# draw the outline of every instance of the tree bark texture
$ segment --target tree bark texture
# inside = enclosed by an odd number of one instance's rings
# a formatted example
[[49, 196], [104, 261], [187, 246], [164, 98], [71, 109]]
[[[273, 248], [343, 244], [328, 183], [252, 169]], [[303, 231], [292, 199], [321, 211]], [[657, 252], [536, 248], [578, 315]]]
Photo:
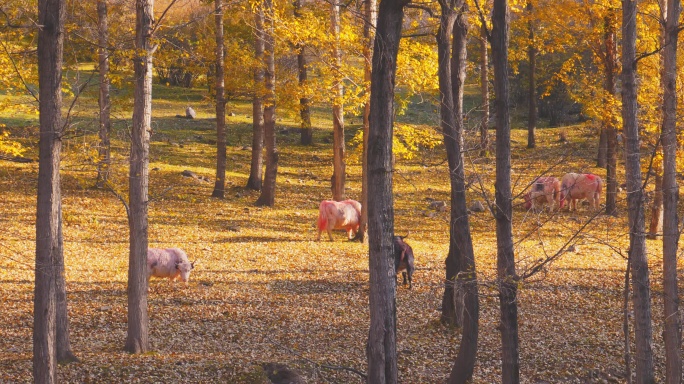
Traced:
[[38, 0], [38, 22], [43, 27], [38, 30], [38, 55], [40, 130], [36, 230], [36, 246], [33, 337], [33, 373], [34, 383], [53, 383], [57, 381], [56, 325], [57, 309], [57, 282], [59, 266], [63, 261], [60, 170], [61, 139], [63, 132], [63, 123], [61, 115], [62, 98], [61, 89], [65, 11], [65, 2], [61, 0]]
[[637, 1], [623, 0], [622, 5], [623, 18], [622, 29], [622, 108], [623, 128], [625, 136], [625, 170], [627, 181], [627, 197], [630, 237], [629, 255], [631, 266], [635, 330], [636, 384], [649, 384], [655, 382], [654, 376], [649, 271], [646, 254], [645, 233], [645, 214], [640, 161], [640, 140], [638, 128], [637, 105], [636, 50], [636, 19]]
[[535, 148], [536, 146], [535, 134], [537, 119], [536, 77], [536, 59], [535, 36], [533, 17], [533, 4], [531, 0], [528, 0], [527, 5], [527, 11], [530, 18], [528, 23], [529, 31], [528, 62], [529, 60], [528, 111], [528, 139], [527, 148]]
[[109, 67], [108, 34], [108, 13], [106, 0], [97, 0], [98, 24], [98, 58], [100, 82], [99, 87], [99, 137], [100, 141], [98, 147], [98, 172], [96, 183], [96, 188], [103, 188], [107, 182], [111, 164], [110, 143], [111, 119], [110, 120], [111, 109], [110, 90]]
[[451, 71], [455, 117], [456, 123], [452, 132], [448, 135], [444, 134], [450, 173], [451, 195], [450, 244], [449, 256], [458, 258], [459, 271], [455, 279], [456, 287], [461, 291], [454, 293], [462, 307], [456, 306], [456, 313], [460, 312], [461, 322], [463, 327], [461, 344], [448, 381], [449, 384], [464, 384], [472, 381], [477, 354], [479, 325], [479, 302], [475, 262], [466, 201], [465, 174], [463, 156], [463, 138], [465, 128], [463, 118], [463, 98], [465, 86], [468, 26], [466, 12], [467, 5], [461, 3], [459, 12], [453, 27], [453, 42]]
[[511, 159], [509, 101], [508, 50], [510, 16], [507, 0], [494, 0], [492, 19], [493, 24], [491, 41], [494, 70], [496, 125], [496, 173], [495, 196], [496, 201], [497, 271], [499, 283], [499, 296], [501, 316], [500, 328], [502, 343], [502, 384], [520, 383], [519, 343], [517, 315], [517, 291], [518, 277], [516, 273], [512, 231]]
[[274, 33], [274, 19], [273, 15], [274, 11], [272, 0], [264, 0], [264, 10], [266, 17], [266, 26], [264, 30], [265, 64], [265, 83], [264, 110], [264, 132], [266, 151], [266, 168], [263, 187], [260, 195], [256, 202], [256, 206], [266, 206], [273, 207], [275, 203], [276, 180], [278, 163], [278, 153], [276, 144], [275, 125], [276, 98], [275, 89], [275, 70]]
[[370, 288], [369, 296], [370, 316], [370, 327], [367, 347], [368, 369], [367, 383], [378, 384], [397, 383], [396, 322], [396, 275], [394, 267], [393, 244], [394, 218], [392, 187], [392, 146], [396, 61], [401, 33], [405, 0], [385, 0], [380, 3], [372, 64], [370, 127], [368, 145], [368, 220]]
[[480, 71], [480, 87], [482, 102], [482, 119], [480, 123], [480, 156], [487, 156], [489, 152], [489, 138], [488, 134], [490, 114], [489, 83], [488, 43], [487, 38], [486, 25], [481, 26], [481, 37], [479, 38], [481, 54]]
[[149, 348], [149, 324], [147, 300], [147, 283], [148, 215], [149, 150], [152, 104], [152, 56], [154, 48], [151, 41], [154, 16], [154, 0], [136, 0], [136, 47], [138, 54], [134, 59], [135, 87], [129, 175], [129, 209], [130, 247], [128, 277], [128, 329], [125, 350], [133, 354], [146, 353]]
[[362, 195], [361, 200], [362, 208], [360, 226], [357, 235], [357, 239], [362, 242], [367, 241], [368, 206], [368, 164], [367, 160], [368, 150], [368, 141], [370, 121], [370, 86], [371, 82], [372, 58], [376, 24], [377, 20], [377, 0], [368, 0], [364, 2], [364, 14], [365, 18], [364, 27], [364, 71], [365, 91], [368, 96], [367, 100], [364, 106], [363, 119], [363, 144], [362, 167]]
[[59, 214], [60, 221], [58, 238], [59, 240], [59, 250], [55, 265], [55, 280], [56, 286], [55, 290], [56, 308], [56, 351], [57, 363], [64, 364], [80, 361], [74, 354], [71, 347], [67, 300], [64, 260], [62, 227], [61, 223], [62, 217], [60, 201]]
[[[309, 97], [304, 93], [300, 98], [300, 116], [301, 120], [300, 133], [300, 145], [313, 145], [313, 131], [311, 121], [310, 102]], [[303, 44], [297, 44], [298, 72], [298, 77], [299, 85], [303, 90], [306, 87], [308, 79], [308, 71], [306, 59], [305, 48]], [[302, 0], [293, 0], [293, 12], [295, 18], [301, 18], [301, 12]]]
[[246, 187], [250, 189], [260, 191], [262, 187], [263, 167], [264, 127], [263, 92], [262, 92], [265, 74], [264, 65], [264, 15], [263, 8], [258, 7], [255, 11], [255, 61], [257, 64], [254, 70], [254, 76], [253, 117], [253, 127], [251, 161], [250, 173]]
[[[343, 78], [337, 77], [333, 86], [333, 101], [332, 105], [333, 115], [333, 161], [334, 165], [333, 178], [333, 199], [337, 201], [341, 201], [346, 199], [345, 192], [346, 167], [345, 158], [344, 117], [343, 99], [344, 95]], [[333, 65], [333, 72], [339, 77], [340, 69], [342, 64], [341, 51], [339, 44], [340, 24], [340, 6], [337, 0], [331, 1], [331, 30], [334, 40], [332, 49]]]
[[216, 88], [216, 120], [217, 142], [217, 156], [216, 179], [212, 197], [225, 198], [226, 154], [226, 101], [225, 97], [224, 64], [224, 42], [223, 19], [223, 4], [222, 0], [215, 0], [215, 39], [216, 43], [215, 60], [216, 76], [215, 80]]
[[663, 90], [664, 94], [662, 135], [663, 151], [663, 258], [664, 323], [664, 338], [666, 358], [666, 384], [677, 384], [682, 382], [681, 321], [679, 313], [679, 305], [677, 261], [678, 243], [680, 235], [678, 228], [679, 219], [678, 210], [679, 189], [676, 179], [677, 175], [676, 162], [678, 145], [676, 121], [676, 113], [677, 95], [676, 90], [678, 33], [681, 4], [680, 0], [667, 0], [667, 17], [665, 27], [665, 42], [663, 54]]

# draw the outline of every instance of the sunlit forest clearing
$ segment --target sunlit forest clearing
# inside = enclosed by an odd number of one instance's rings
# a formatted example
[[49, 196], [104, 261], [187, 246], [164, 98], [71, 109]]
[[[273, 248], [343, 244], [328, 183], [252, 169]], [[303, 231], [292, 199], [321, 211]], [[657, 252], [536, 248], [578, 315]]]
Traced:
[[[75, 111], [73, 128], [64, 142], [62, 162], [63, 223], [67, 288], [72, 345], [81, 362], [58, 367], [63, 382], [192, 382], [267, 383], [261, 364], [279, 362], [297, 370], [312, 383], [351, 383], [364, 381], [348, 368], [365, 372], [368, 329], [368, 247], [335, 232], [335, 242], [315, 241], [318, 202], [329, 198], [332, 157], [330, 122], [325, 110], [316, 111], [314, 147], [299, 146], [297, 125], [290, 117], [277, 119], [280, 158], [275, 208], [261, 208], [254, 205], [259, 193], [243, 188], [249, 175], [252, 106], [239, 100], [228, 103], [228, 162], [226, 199], [210, 198], [214, 177], [216, 132], [212, 103], [202, 97], [202, 90], [155, 86], [150, 161], [149, 243], [151, 247], [181, 247], [197, 264], [187, 285], [152, 279], [149, 290], [150, 338], [152, 352], [136, 356], [124, 352], [128, 255], [128, 225], [124, 207], [115, 194], [127, 197], [129, 109], [121, 108], [113, 131], [113, 192], [93, 188], [96, 173], [93, 156], [96, 133], [96, 95], [86, 95]], [[536, 261], [571, 245], [575, 248], [520, 285], [519, 304], [521, 376], [524, 383], [571, 382], [624, 382], [623, 290], [629, 241], [624, 191], [618, 199], [619, 216], [596, 215], [584, 204], [577, 212], [535, 213], [523, 210], [521, 195], [537, 175], [546, 174], [560, 177], [567, 172], [593, 172], [603, 177], [606, 171], [595, 167], [598, 141], [595, 126], [587, 124], [537, 130], [537, 149], [526, 149], [526, 130], [513, 128], [512, 147], [515, 251], [520, 275]], [[460, 330], [441, 326], [438, 313], [444, 288], [444, 264], [449, 242], [449, 212], [431, 209], [430, 201], [449, 201], [448, 173], [443, 146], [421, 150], [412, 158], [397, 156], [394, 178], [395, 234], [407, 234], [416, 255], [413, 289], [397, 285], [397, 325], [399, 380], [403, 383], [441, 383], [449, 374], [460, 340]], [[37, 162], [19, 163], [0, 160], [0, 223], [3, 239], [0, 249], [0, 382], [31, 382]], [[496, 289], [496, 239], [494, 218], [489, 211], [470, 214], [480, 289], [480, 337], [474, 383], [498, 383], [500, 376], [499, 304]], [[651, 272], [656, 371], [663, 372], [661, 261], [661, 240], [647, 241]], [[466, 154], [469, 202], [494, 200], [494, 157], [480, 157], [475, 152]], [[1, 118], [15, 139], [29, 149], [25, 156], [37, 160], [37, 116], [5, 113]], [[399, 123], [435, 127], [437, 109], [428, 102], [411, 104], [405, 115], [398, 116]], [[361, 170], [359, 149], [348, 147], [347, 196], [359, 199]], [[198, 114], [194, 121], [174, 117], [191, 104]], [[347, 126], [348, 142], [358, 129], [360, 118], [350, 117]], [[211, 181], [182, 176], [185, 169]], [[474, 131], [468, 131], [466, 140], [476, 140]], [[569, 142], [558, 141], [562, 131]], [[619, 166], [619, 184], [625, 182]]]

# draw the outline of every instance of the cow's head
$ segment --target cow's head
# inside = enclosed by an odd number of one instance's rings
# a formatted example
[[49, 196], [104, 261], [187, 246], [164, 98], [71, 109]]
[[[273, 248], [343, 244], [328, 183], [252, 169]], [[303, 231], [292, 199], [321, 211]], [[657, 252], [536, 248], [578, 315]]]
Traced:
[[525, 202], [524, 205], [525, 209], [527, 210], [531, 209], [532, 206], [532, 202], [530, 192], [527, 192], [523, 197]]
[[176, 264], [176, 268], [180, 273], [180, 277], [183, 282], [188, 282], [190, 273], [193, 268], [194, 270], [194, 266], [195, 262], [181, 261], [177, 261]]

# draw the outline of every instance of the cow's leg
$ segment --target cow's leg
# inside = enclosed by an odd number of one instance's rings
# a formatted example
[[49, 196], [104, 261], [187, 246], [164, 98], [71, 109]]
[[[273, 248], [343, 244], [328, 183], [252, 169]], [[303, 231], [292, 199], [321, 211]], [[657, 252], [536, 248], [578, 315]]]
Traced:
[[329, 237], [329, 239], [331, 242], [334, 241], [331, 230], [332, 229], [328, 228], [326, 230]]
[[348, 240], [352, 240], [353, 236], [353, 231], [351, 228], [347, 230]]
[[316, 241], [320, 241], [321, 236], [321, 232], [322, 232], [319, 228], [318, 233], [317, 237], [316, 240]]

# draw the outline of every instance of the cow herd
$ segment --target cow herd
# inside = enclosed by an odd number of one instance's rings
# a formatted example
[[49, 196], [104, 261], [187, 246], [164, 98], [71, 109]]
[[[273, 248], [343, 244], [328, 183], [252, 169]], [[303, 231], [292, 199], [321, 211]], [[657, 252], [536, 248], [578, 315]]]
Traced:
[[566, 173], [560, 181], [555, 177], [549, 176], [539, 177], [532, 183], [531, 190], [526, 193], [523, 197], [525, 202], [524, 206], [526, 210], [537, 210], [545, 205], [550, 212], [554, 210], [557, 205], [559, 210], [562, 210], [567, 202], [568, 210], [577, 210], [577, 201], [584, 199], [588, 201], [591, 209], [598, 209], [603, 185], [603, 181], [599, 176], [589, 173]]
[[[318, 233], [317, 240], [320, 240], [322, 231], [327, 231], [330, 241], [334, 241], [331, 230], [344, 229], [347, 233], [348, 240], [355, 238], [359, 230], [361, 217], [361, 204], [357, 201], [350, 199], [342, 201], [325, 200], [320, 203], [318, 222], [317, 220]], [[168, 278], [173, 282], [178, 278], [187, 284], [191, 272], [194, 268], [196, 261], [190, 262], [186, 253], [179, 248], [168, 248], [164, 249], [154, 248], [149, 248], [147, 254], [147, 274], [148, 282], [151, 277]], [[393, 236], [394, 252], [394, 266], [396, 273], [402, 272], [404, 286], [408, 283], [410, 289], [412, 286], [412, 276], [415, 269], [413, 250], [404, 240], [405, 236]]]
[[[555, 177], [549, 176], [542, 176], [535, 179], [531, 185], [531, 189], [523, 196], [525, 202], [524, 206], [526, 210], [536, 210], [545, 206], [551, 213], [557, 206], [559, 211], [567, 204], [569, 210], [577, 210], [577, 201], [584, 199], [588, 201], [591, 208], [598, 209], [602, 190], [603, 182], [599, 176], [589, 173], [566, 173], [560, 181]], [[342, 229], [346, 231], [349, 241], [355, 238], [359, 230], [361, 219], [361, 204], [355, 200], [348, 199], [343, 201], [325, 200], [320, 203], [317, 224], [318, 234], [316, 239], [320, 242], [321, 234], [325, 229], [330, 240], [333, 241], [332, 230]], [[149, 248], [147, 256], [147, 277], [166, 277], [173, 281], [178, 278], [187, 283], [190, 273], [194, 267], [196, 261], [190, 262], [185, 252], [178, 248], [169, 248], [165, 249]], [[405, 236], [393, 236], [395, 274], [402, 272], [404, 285], [412, 286], [412, 276], [415, 269], [413, 250], [404, 240]]]

